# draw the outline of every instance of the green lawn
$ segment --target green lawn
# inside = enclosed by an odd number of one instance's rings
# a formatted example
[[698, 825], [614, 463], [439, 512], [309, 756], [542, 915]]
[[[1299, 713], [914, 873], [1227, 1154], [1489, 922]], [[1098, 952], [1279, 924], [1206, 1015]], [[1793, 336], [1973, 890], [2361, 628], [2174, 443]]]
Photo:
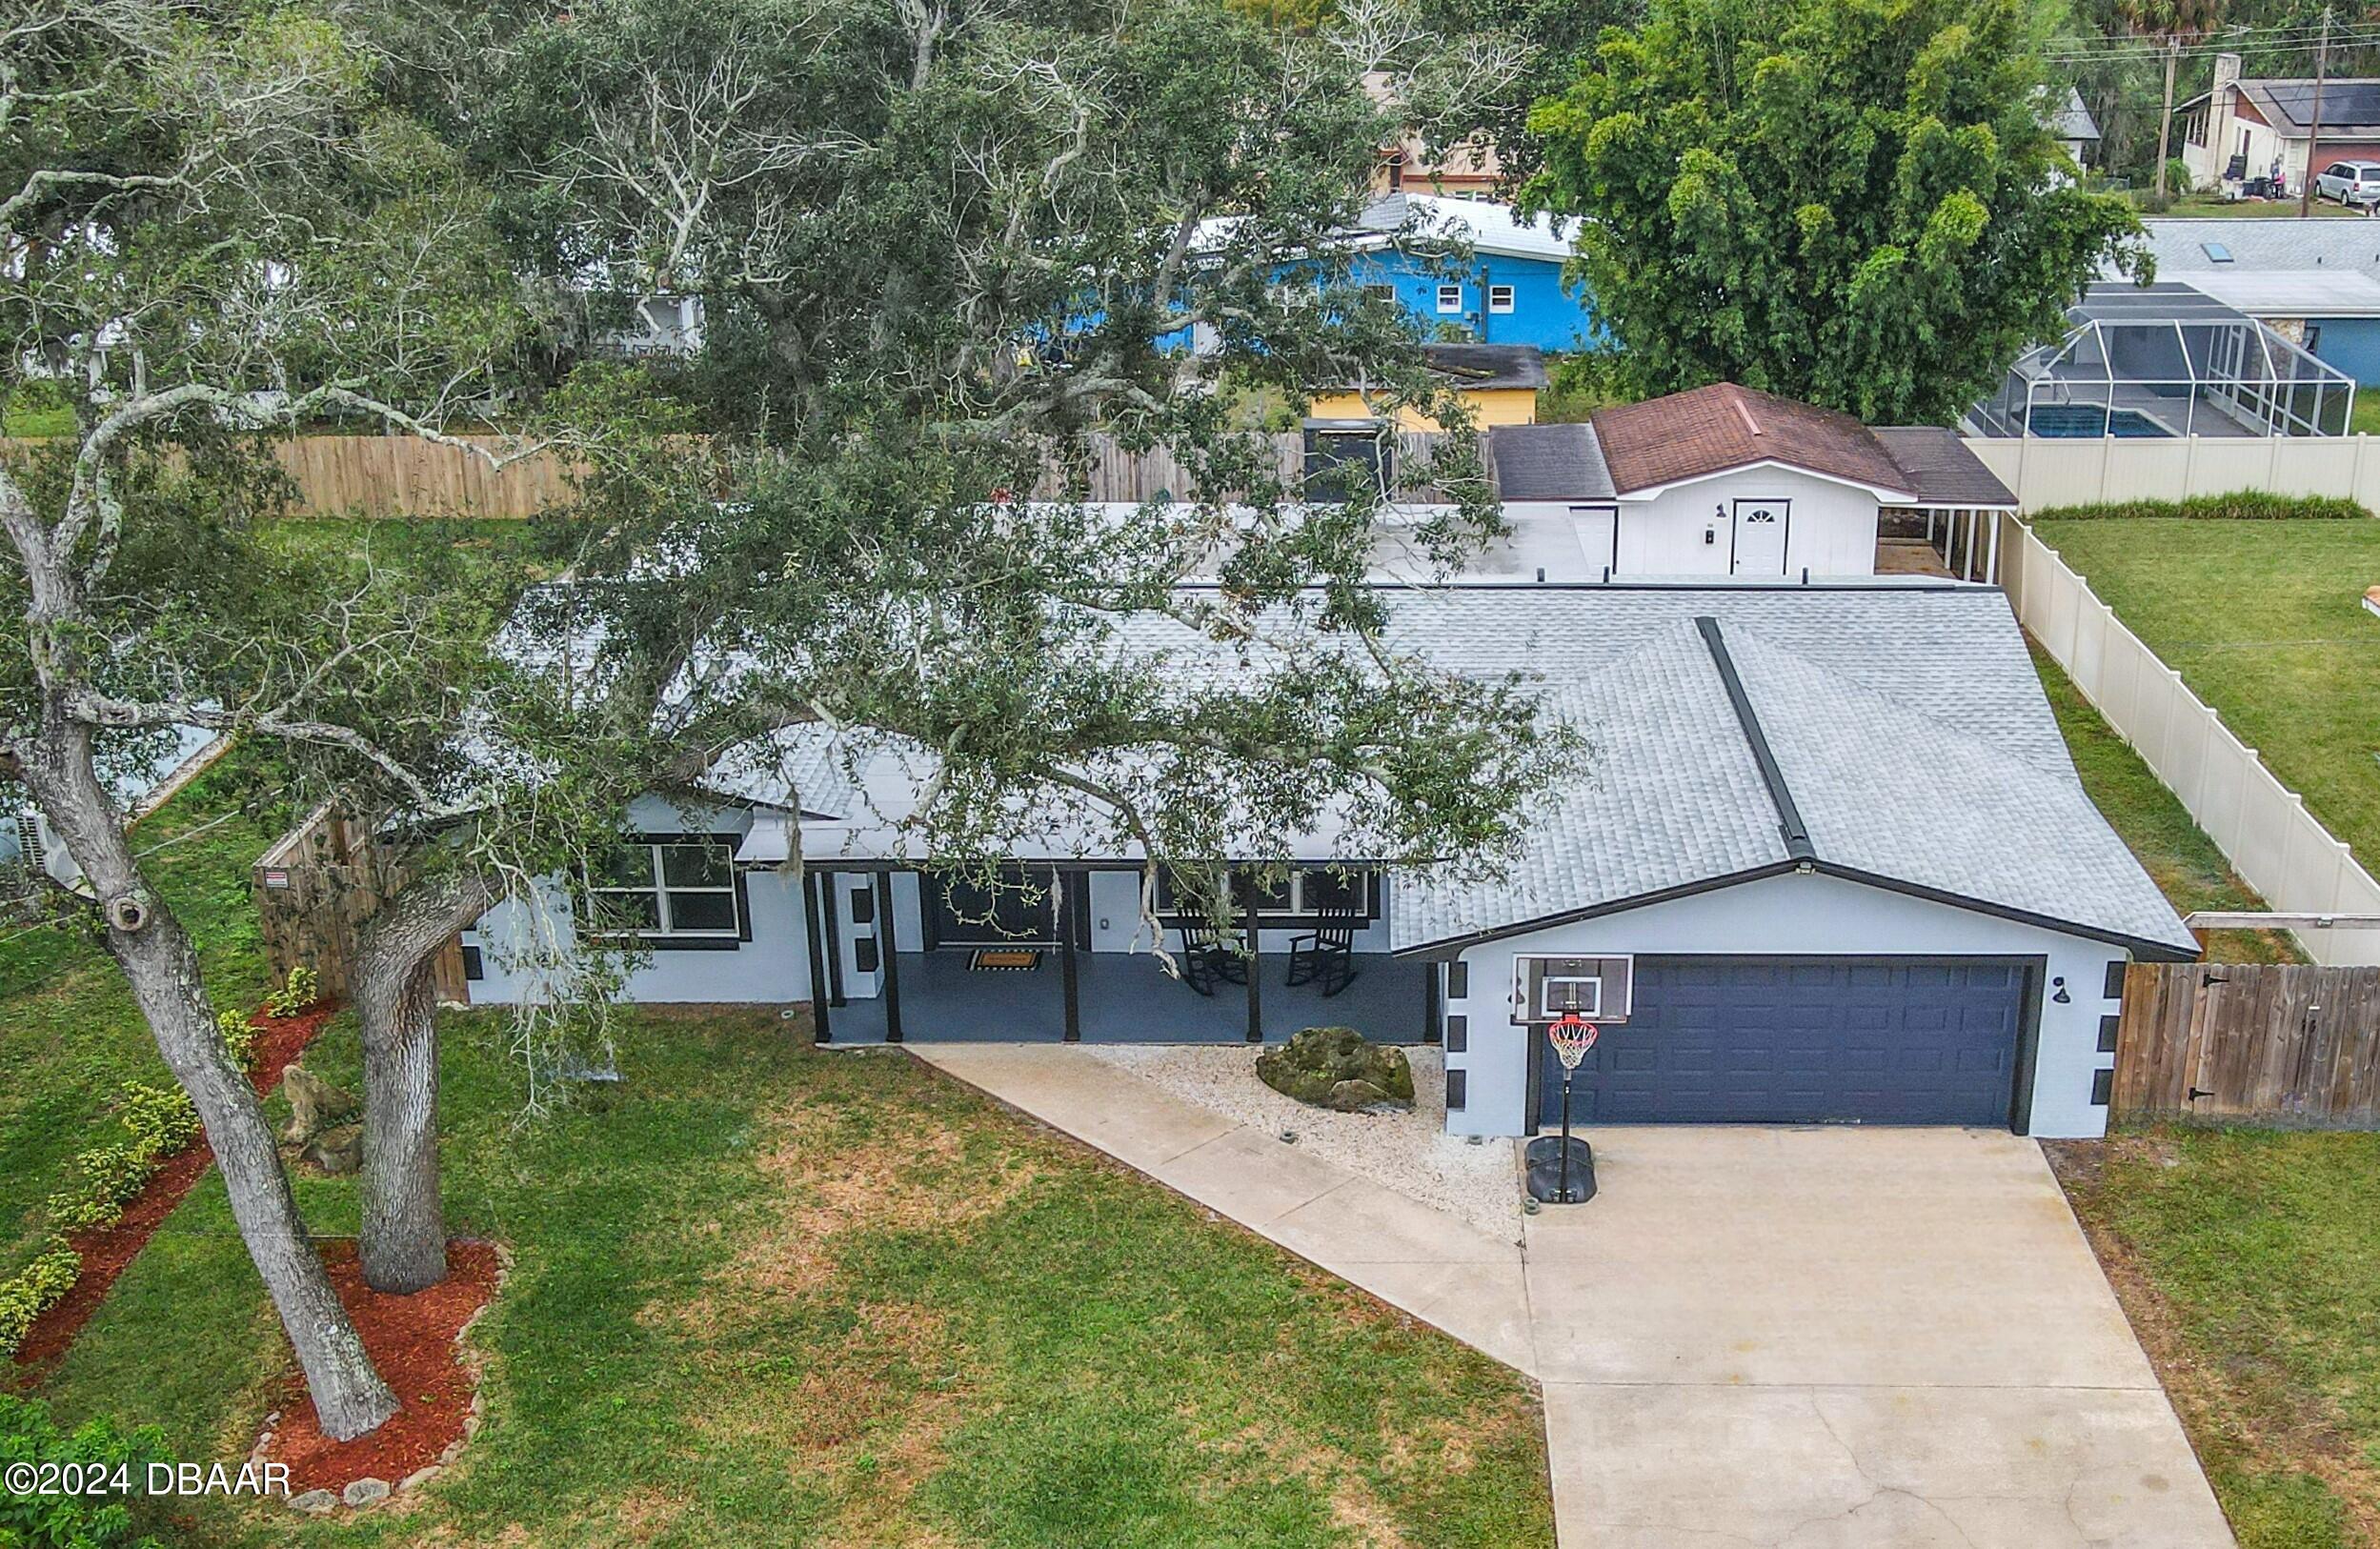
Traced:
[[2380, 434], [2380, 390], [2359, 388], [2351, 408], [2348, 429], [2350, 434]]
[[[2261, 897], [2232, 872], [2223, 854], [2133, 749], [2117, 735], [2046, 652], [2034, 646], [2034, 661], [2085, 789], [2178, 912], [2205, 909], [2253, 910], [2267, 907]], [[2268, 962], [2303, 960], [2289, 937], [2277, 933], [2217, 932], [2209, 936], [2209, 956], [2228, 962]]]
[[[2249, 200], [2226, 201], [2213, 194], [2194, 194], [2174, 199], [2159, 218], [2230, 218], [2252, 219], [2297, 218], [2298, 203], [2294, 196], [2282, 200]], [[2316, 199], [2310, 207], [2311, 218], [2368, 218], [2361, 208], [2350, 209], [2332, 201]]]
[[[93, 938], [76, 926], [12, 926], [0, 940], [0, 1066], [10, 1076], [0, 1083], [0, 1279], [16, 1273], [45, 1235], [42, 1204], [69, 1179], [75, 1152], [121, 1137], [107, 1120], [108, 1103], [128, 1078], [165, 1084], [171, 1081], [118, 970]], [[226, 771], [211, 774], [136, 829], [137, 845], [149, 851], [153, 878], [196, 937], [210, 989], [226, 1004], [254, 1005], [268, 978], [250, 891], [249, 868], [271, 839], [267, 828], [237, 811]]]
[[2380, 1136], [2173, 1129], [2096, 1143], [2052, 1143], [2053, 1160], [2176, 1404], [2245, 1549], [2335, 1549], [2380, 1542]]
[[[209, 1512], [176, 1528], [185, 1543], [846, 1545], [1545, 1545], [1552, 1538], [1539, 1409], [1523, 1378], [1077, 1145], [1012, 1115], [897, 1053], [816, 1054], [770, 1012], [632, 1016], [619, 1050], [626, 1087], [603, 1105], [521, 1128], [500, 1013], [454, 1015], [445, 1029], [445, 1150], [453, 1229], [500, 1237], [518, 1257], [514, 1276], [477, 1336], [491, 1355], [489, 1428], [420, 1505], [333, 1524], [303, 1523], [281, 1509]], [[186, 1456], [238, 1457], [269, 1404], [283, 1358], [277, 1335], [211, 1177], [137, 1260], [46, 1390], [62, 1414], [158, 1420]], [[318, 1230], [352, 1231], [356, 1205], [346, 1180], [309, 1179], [301, 1195]], [[309, 1065], [352, 1084], [356, 1056], [351, 1017], [340, 1017]]]
[[2222, 716], [2367, 867], [2380, 869], [2380, 620], [2360, 606], [2365, 588], [2380, 583], [2380, 520], [2243, 520], [2160, 518], [2062, 520], [2044, 514], [2033, 525], [2142, 639]]

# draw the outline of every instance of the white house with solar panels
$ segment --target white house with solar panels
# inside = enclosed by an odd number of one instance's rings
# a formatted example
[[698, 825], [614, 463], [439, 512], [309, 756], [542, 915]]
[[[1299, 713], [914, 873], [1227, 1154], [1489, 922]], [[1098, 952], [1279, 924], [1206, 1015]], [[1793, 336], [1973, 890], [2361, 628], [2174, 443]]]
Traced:
[[[1273, 1042], [1318, 1024], [1444, 1049], [1446, 1129], [1471, 1137], [1530, 1135], [1552, 1115], [1543, 1025], [1575, 1005], [1603, 1029], [1577, 1088], [1583, 1121], [1982, 1125], [2049, 1137], [2098, 1136], [2106, 1125], [2121, 975], [2129, 960], [2191, 958], [2195, 940], [2084, 793], [2007, 601], [1995, 587], [1943, 579], [1700, 581], [1393, 587], [1385, 644], [1458, 674], [1521, 674], [1589, 753], [1526, 814], [1525, 841], [1503, 875], [1483, 880], [1345, 851], [1333, 832], [1261, 836], [1213, 865], [1242, 868], [1240, 925], [1226, 940], [1159, 880], [1154, 933], [1139, 906], [1145, 856], [1084, 838], [1107, 826], [1061, 801], [1029, 811], [991, 889], [939, 874], [904, 823], [934, 774], [928, 751], [889, 739], [807, 728], [737, 751], [695, 790], [639, 802], [619, 860], [598, 880], [641, 952], [624, 989], [632, 1000], [808, 1006], [820, 1042]], [[539, 994], [537, 943], [578, 938], [560, 896], [497, 908], [463, 936], [471, 998], [500, 1003]], [[1133, 616], [1116, 639], [1167, 674], [1257, 670], [1168, 617]], [[1286, 876], [1259, 890], [1245, 869], [1286, 865]]]

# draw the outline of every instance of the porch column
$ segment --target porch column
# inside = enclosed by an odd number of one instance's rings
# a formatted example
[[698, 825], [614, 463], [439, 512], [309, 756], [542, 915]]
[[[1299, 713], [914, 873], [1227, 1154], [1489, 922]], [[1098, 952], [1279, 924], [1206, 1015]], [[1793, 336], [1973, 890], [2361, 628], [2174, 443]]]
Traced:
[[841, 954], [837, 917], [838, 903], [833, 871], [819, 871], [817, 875], [825, 937], [826, 961], [824, 970], [828, 1003], [837, 1009], [845, 1006], [847, 1001], [841, 965]]
[[1985, 580], [1997, 584], [1999, 580], [1999, 555], [2001, 530], [2007, 515], [1998, 510], [1987, 513], [1991, 526], [1987, 553]]
[[1261, 994], [1261, 931], [1253, 887], [1242, 876], [1236, 889], [1244, 910], [1246, 941], [1248, 949], [1246, 961], [1247, 1015], [1245, 1041], [1260, 1044], [1263, 1038]]
[[1060, 941], [1060, 960], [1064, 1018], [1063, 1041], [1079, 1043], [1081, 1035], [1076, 929], [1079, 902], [1076, 886], [1084, 880], [1081, 874], [1061, 872], [1055, 875], [1057, 911], [1056, 915]]
[[831, 1043], [828, 1003], [829, 972], [823, 945], [820, 910], [824, 896], [817, 872], [804, 866], [803, 897], [809, 967], [808, 976], [814, 1026], [814, 1041], [817, 1044]]
[[883, 988], [886, 1015], [886, 1041], [896, 1043], [903, 1041], [899, 996], [897, 941], [890, 871], [878, 871], [875, 877], [875, 890], [877, 906], [877, 932], [879, 943], [884, 980]]

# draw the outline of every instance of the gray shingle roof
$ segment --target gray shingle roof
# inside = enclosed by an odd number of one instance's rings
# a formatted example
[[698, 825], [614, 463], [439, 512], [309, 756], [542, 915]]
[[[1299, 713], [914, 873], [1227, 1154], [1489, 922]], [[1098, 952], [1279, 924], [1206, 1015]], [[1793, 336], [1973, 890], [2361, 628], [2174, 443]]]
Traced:
[[2005, 596], [1991, 589], [1645, 588], [1480, 590], [1419, 594], [1398, 608], [1392, 634], [1440, 665], [1460, 672], [1525, 671], [1549, 682], [1548, 708], [1577, 727], [1596, 751], [1579, 781], [1550, 795], [1530, 822], [1529, 853], [1504, 879], [1445, 884], [1421, 874], [1398, 877], [1392, 944], [1405, 951], [1494, 935], [1788, 862], [1777, 812], [1692, 618], [1715, 617], [1824, 869], [1852, 873], [2108, 937], [2193, 953], [2193, 938], [2083, 792]]
[[1610, 500], [1615, 493], [1594, 428], [1587, 423], [1550, 423], [1495, 427], [1485, 437], [1497, 491], [1503, 501]]
[[[2215, 218], [2208, 219], [2151, 219], [2143, 223], [2160, 278], [2209, 271], [2281, 271], [2343, 268], [2380, 277], [2380, 222], [2315, 220], [2302, 221], [2291, 218]], [[2209, 242], [2231, 254], [2229, 263], [2218, 262], [2205, 251]]]
[[2016, 497], [1963, 442], [1955, 431], [1940, 427], [1878, 427], [1873, 433], [1894, 463], [1903, 471], [1907, 486], [1924, 503], [1973, 507], [2017, 506]]

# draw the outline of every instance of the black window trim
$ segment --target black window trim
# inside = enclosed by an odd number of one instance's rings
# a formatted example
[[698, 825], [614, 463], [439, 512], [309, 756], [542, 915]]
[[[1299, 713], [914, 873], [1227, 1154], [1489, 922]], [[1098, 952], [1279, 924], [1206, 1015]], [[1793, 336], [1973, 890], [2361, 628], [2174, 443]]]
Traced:
[[[1359, 919], [1375, 923], [1381, 918], [1383, 892], [1378, 868], [1358, 866], [1343, 868], [1362, 882], [1364, 893], [1363, 908], [1358, 912]], [[1258, 909], [1256, 915], [1261, 927], [1266, 930], [1312, 928], [1321, 918], [1317, 913]], [[1160, 873], [1157, 914], [1170, 927], [1200, 916], [1170, 907], [1166, 897], [1168, 879]], [[1329, 863], [1301, 862], [1292, 864], [1293, 873], [1336, 870]]]
[[[667, 933], [638, 930], [589, 932], [589, 938], [597, 942], [631, 943], [656, 952], [692, 951], [735, 951], [754, 939], [746, 870], [734, 860], [742, 836], [732, 833], [674, 832], [635, 832], [620, 835], [624, 846], [652, 846], [711, 843], [725, 849], [736, 918], [735, 933]], [[666, 890], [656, 857], [655, 895]], [[607, 891], [587, 878], [588, 892]]]

